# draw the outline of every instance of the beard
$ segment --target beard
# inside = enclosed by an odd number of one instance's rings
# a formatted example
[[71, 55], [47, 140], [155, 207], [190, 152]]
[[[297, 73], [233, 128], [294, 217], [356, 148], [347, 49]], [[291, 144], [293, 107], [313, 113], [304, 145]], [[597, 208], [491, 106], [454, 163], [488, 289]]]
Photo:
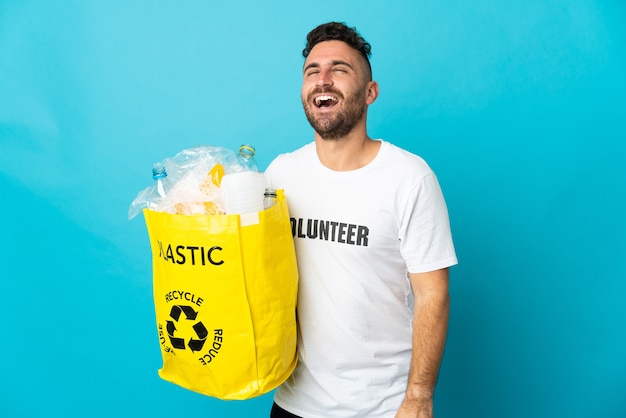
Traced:
[[[336, 140], [344, 137], [350, 133], [364, 116], [367, 106], [365, 103], [365, 92], [360, 90], [356, 93], [347, 95], [347, 99], [342, 102], [342, 107], [338, 109], [332, 114], [315, 115], [314, 110], [315, 106], [311, 104], [312, 101], [303, 98], [302, 102], [305, 114], [310, 124], [322, 139], [327, 140]], [[309, 99], [314, 95], [320, 93], [333, 93], [340, 99], [344, 97], [340, 92], [331, 89], [315, 90], [309, 95]]]

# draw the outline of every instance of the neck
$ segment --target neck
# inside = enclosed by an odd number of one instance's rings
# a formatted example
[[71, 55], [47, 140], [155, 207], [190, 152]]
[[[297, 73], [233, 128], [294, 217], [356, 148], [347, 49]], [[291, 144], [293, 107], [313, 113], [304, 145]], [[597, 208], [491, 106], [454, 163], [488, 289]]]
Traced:
[[380, 142], [371, 139], [364, 128], [360, 129], [357, 128], [344, 137], [336, 139], [323, 139], [316, 132], [315, 137], [316, 151], [321, 163], [328, 168], [335, 171], [350, 171], [363, 167], [372, 161], [376, 156], [380, 147]]

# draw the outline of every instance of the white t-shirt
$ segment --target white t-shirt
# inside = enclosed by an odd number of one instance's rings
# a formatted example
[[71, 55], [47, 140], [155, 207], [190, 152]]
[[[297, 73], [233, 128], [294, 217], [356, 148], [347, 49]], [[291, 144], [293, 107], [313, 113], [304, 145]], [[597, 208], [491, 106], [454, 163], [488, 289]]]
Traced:
[[283, 408], [304, 418], [355, 417], [393, 417], [404, 397], [411, 354], [411, 327], [413, 296], [407, 272], [420, 273], [448, 267], [457, 263], [451, 235], [446, 205], [435, 175], [421, 158], [382, 140], [376, 158], [363, 168], [338, 173], [323, 166], [317, 156], [314, 142], [291, 153], [279, 155], [265, 171], [270, 185], [285, 191], [292, 224], [300, 278], [298, 302], [298, 344], [299, 362], [292, 376], [278, 388], [274, 401]]

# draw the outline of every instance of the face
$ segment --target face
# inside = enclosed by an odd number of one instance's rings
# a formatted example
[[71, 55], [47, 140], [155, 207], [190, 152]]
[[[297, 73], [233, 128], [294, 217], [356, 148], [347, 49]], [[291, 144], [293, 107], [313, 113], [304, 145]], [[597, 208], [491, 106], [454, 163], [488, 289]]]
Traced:
[[370, 76], [366, 63], [360, 53], [343, 42], [333, 40], [319, 43], [311, 51], [304, 64], [302, 92], [302, 101], [305, 113], [311, 125], [322, 139], [338, 139], [344, 137], [349, 133], [360, 123], [365, 123], [366, 107], [374, 101], [375, 96], [372, 92], [372, 87], [375, 83], [369, 80]]

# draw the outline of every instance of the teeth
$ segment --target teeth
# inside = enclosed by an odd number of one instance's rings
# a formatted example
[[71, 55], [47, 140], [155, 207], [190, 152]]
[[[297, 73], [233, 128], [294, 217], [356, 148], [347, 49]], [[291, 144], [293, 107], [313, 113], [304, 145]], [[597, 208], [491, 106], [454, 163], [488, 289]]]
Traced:
[[329, 95], [320, 95], [315, 98], [315, 102], [318, 106], [324, 101], [336, 101], [336, 100], [333, 96]]

